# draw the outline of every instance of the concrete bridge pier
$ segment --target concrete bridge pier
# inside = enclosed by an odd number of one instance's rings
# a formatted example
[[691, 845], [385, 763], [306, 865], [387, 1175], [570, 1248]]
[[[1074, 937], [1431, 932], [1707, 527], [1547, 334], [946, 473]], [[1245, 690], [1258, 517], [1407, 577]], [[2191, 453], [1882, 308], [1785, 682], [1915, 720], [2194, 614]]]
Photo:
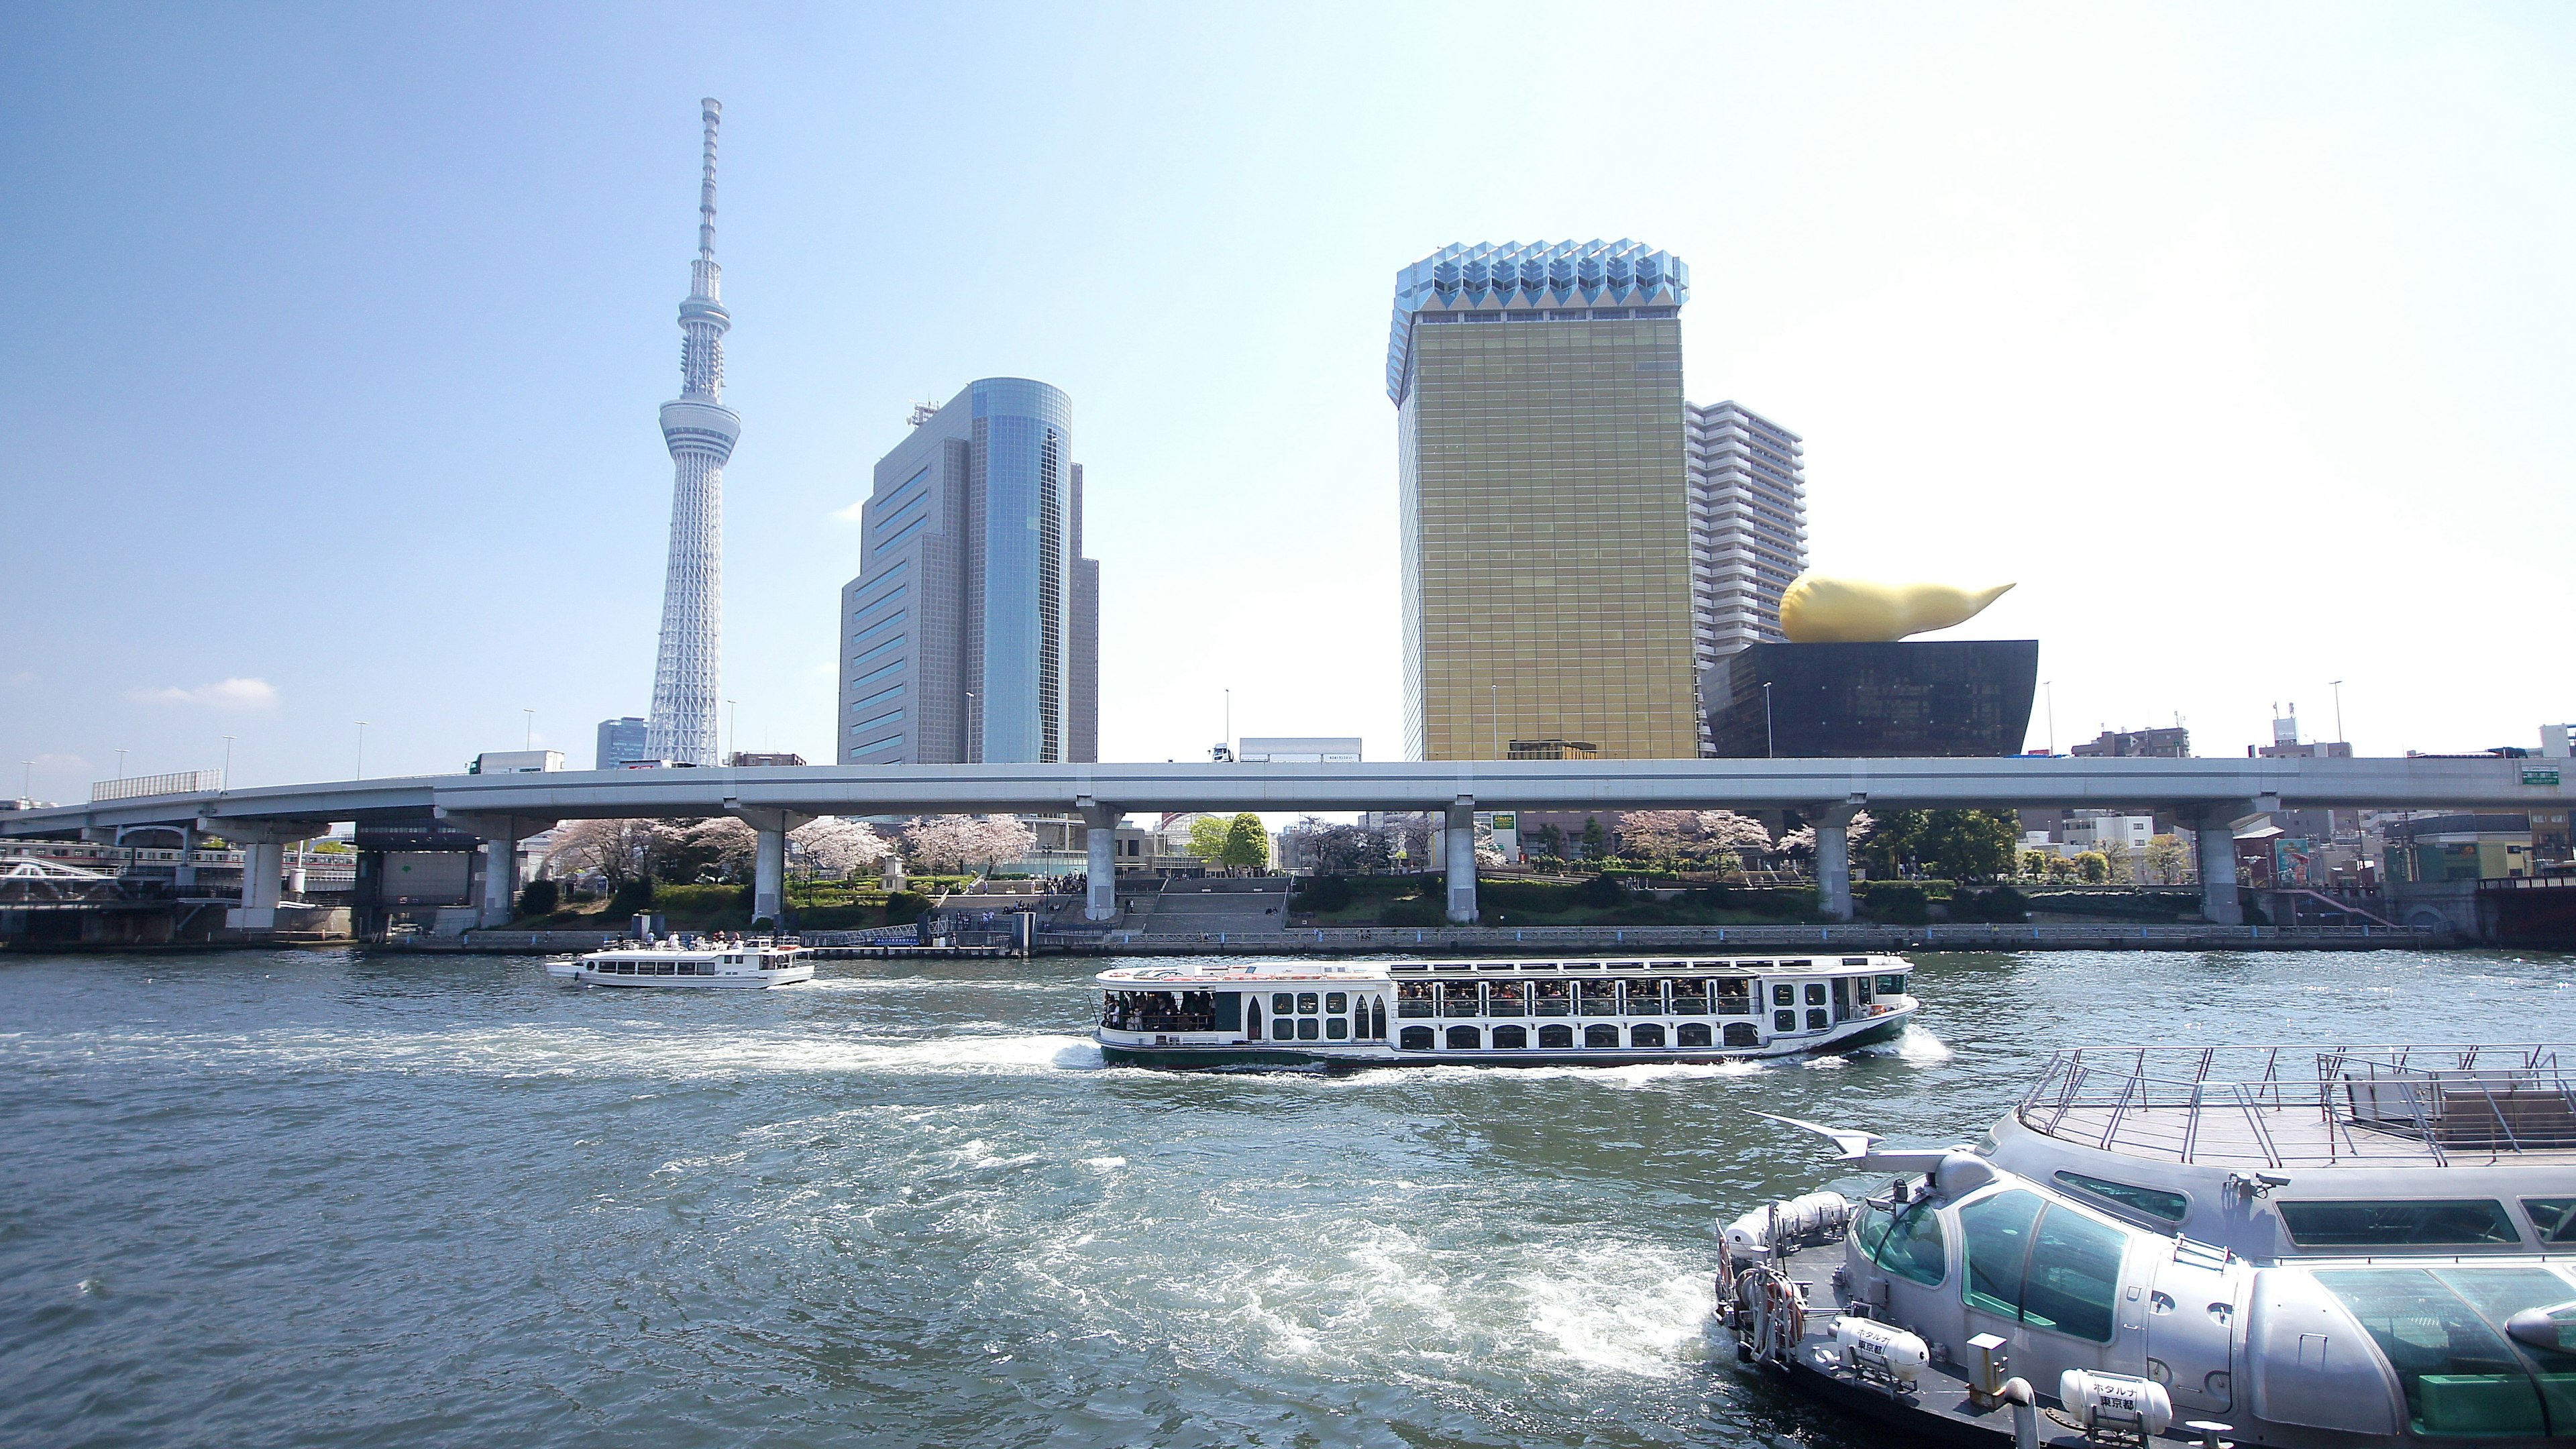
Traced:
[[277, 908], [282, 904], [281, 879], [285, 872], [284, 849], [289, 844], [329, 834], [329, 821], [233, 821], [201, 815], [195, 825], [196, 831], [225, 839], [243, 852], [243, 875], [240, 907], [227, 912], [226, 926], [238, 929], [268, 930], [275, 929]]
[[2267, 807], [2258, 802], [2237, 802], [2204, 808], [2197, 816], [2193, 824], [2203, 896], [2203, 917], [2209, 924], [2235, 926], [2244, 923], [2238, 884], [2234, 836], [2236, 822], [2281, 806], [2276, 801]]
[[1117, 915], [1115, 833], [1123, 812], [1086, 802], [1079, 811], [1086, 827], [1087, 873], [1085, 920], [1099, 922], [1114, 920]]
[[194, 893], [198, 885], [198, 874], [195, 856], [201, 838], [194, 826], [180, 826], [179, 831], [179, 850], [173, 876], [174, 889], [183, 897]]
[[1447, 891], [1447, 920], [1453, 924], [1472, 925], [1478, 920], [1476, 858], [1474, 843], [1474, 819], [1475, 803], [1472, 797], [1462, 795], [1455, 798], [1447, 809], [1442, 831], [1442, 849]]
[[483, 837], [486, 856], [477, 926], [488, 929], [506, 925], [514, 914], [518, 888], [517, 841], [553, 828], [558, 821], [454, 811], [439, 807], [436, 816], [452, 826]]
[[815, 817], [790, 811], [746, 809], [729, 800], [726, 811], [752, 826], [756, 834], [752, 914], [754, 926], [765, 924], [774, 929], [782, 922], [784, 914], [783, 885], [786, 835]]
[[1814, 832], [1820, 913], [1835, 921], [1851, 921], [1855, 914], [1850, 882], [1849, 827], [1865, 804], [1865, 797], [1855, 795], [1842, 802], [1818, 806], [1809, 812]]

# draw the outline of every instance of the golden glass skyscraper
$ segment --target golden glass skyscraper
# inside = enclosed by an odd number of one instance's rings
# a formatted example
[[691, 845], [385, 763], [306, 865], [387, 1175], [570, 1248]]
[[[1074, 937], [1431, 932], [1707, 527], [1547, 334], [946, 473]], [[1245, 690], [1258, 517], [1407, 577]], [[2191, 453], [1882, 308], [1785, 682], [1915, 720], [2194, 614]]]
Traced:
[[1678, 311], [1687, 296], [1688, 268], [1667, 254], [1627, 241], [1449, 246], [1398, 274], [1387, 386], [1399, 412], [1405, 724], [1412, 759], [1502, 759], [1514, 740], [1585, 742], [1607, 758], [1689, 758], [1698, 755], [1683, 381]]

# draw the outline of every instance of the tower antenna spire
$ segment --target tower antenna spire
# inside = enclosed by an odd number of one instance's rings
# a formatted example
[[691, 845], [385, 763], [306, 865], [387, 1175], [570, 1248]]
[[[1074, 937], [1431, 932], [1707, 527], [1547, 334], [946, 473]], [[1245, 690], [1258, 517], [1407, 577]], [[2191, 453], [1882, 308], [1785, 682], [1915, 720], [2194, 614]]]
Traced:
[[704, 128], [703, 157], [698, 256], [703, 261], [713, 263], [715, 238], [717, 134], [721, 118], [721, 103], [713, 98], [703, 98], [701, 103]]

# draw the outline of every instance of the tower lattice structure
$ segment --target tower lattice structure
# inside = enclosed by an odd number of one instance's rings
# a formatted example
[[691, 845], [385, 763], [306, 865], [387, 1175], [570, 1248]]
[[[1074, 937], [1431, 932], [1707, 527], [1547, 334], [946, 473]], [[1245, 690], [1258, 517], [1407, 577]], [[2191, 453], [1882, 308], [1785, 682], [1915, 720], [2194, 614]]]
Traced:
[[704, 139], [698, 254], [692, 265], [692, 289], [678, 309], [683, 338], [683, 394], [660, 408], [660, 423], [675, 469], [666, 579], [647, 745], [649, 754], [681, 764], [718, 765], [721, 676], [723, 468], [739, 436], [740, 417], [722, 404], [723, 340], [731, 321], [720, 300], [720, 269], [714, 258], [718, 100], [702, 100]]

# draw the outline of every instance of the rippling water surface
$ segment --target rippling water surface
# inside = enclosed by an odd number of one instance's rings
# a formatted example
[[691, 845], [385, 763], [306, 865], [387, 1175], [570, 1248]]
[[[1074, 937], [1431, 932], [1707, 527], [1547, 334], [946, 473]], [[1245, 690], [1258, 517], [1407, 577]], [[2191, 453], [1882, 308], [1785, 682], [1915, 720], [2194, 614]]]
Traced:
[[1181, 1076], [1105, 1069], [1087, 1036], [1089, 962], [830, 963], [814, 985], [768, 992], [624, 992], [554, 986], [533, 959], [414, 959], [289, 952], [156, 957], [0, 958], [0, 1442], [30, 1445], [1261, 1445], [1862, 1444], [1866, 1437], [1744, 1378], [1703, 1343], [1717, 1222], [1820, 1179], [1817, 1146], [1749, 1115], [1754, 1109], [1872, 1124], [1902, 1143], [1963, 1141], [2007, 1106], [2051, 1048], [2081, 1043], [2283, 1040], [2576, 1041], [2576, 961], [2488, 954], [1924, 956], [1924, 1024], [1889, 1049], [1771, 1066]]

